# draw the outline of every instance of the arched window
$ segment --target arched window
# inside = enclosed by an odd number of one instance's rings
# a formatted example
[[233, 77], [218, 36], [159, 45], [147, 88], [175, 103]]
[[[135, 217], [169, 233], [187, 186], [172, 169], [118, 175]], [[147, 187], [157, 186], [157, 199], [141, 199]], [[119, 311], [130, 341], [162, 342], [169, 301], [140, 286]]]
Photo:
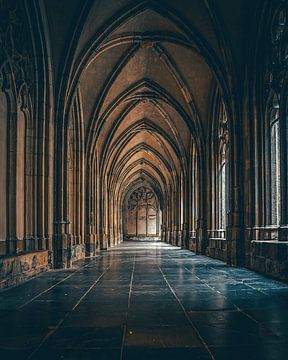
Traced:
[[219, 120], [218, 135], [219, 139], [218, 148], [218, 229], [225, 230], [227, 223], [227, 187], [228, 183], [227, 178], [227, 153], [228, 133], [228, 129], [227, 116], [225, 106], [222, 102], [219, 115]]
[[[281, 167], [281, 161], [285, 163], [284, 154], [281, 154], [281, 149], [287, 139], [283, 138], [281, 146], [281, 132], [285, 133], [285, 126], [282, 112], [284, 109], [285, 93], [288, 86], [284, 84], [287, 78], [287, 60], [288, 56], [287, 37], [288, 33], [287, 26], [287, 17], [285, 4], [281, 2], [273, 15], [270, 30], [271, 35], [270, 42], [267, 42], [267, 54], [268, 54], [266, 66], [266, 93], [265, 112], [266, 116], [265, 123], [265, 131], [262, 133], [265, 134], [264, 144], [265, 154], [265, 174], [264, 178], [266, 182], [265, 187], [265, 199], [264, 203], [265, 225], [279, 226], [286, 219], [281, 219], [281, 210], [283, 198], [283, 194], [281, 194], [282, 183], [281, 175], [285, 171]], [[286, 192], [282, 189], [284, 194]]]
[[197, 226], [198, 214], [198, 165], [197, 156], [195, 153], [193, 160], [193, 203], [193, 230], [196, 230]]
[[132, 192], [126, 202], [123, 208], [124, 214], [124, 234], [126, 238], [146, 238], [150, 237], [157, 238], [161, 235], [160, 225], [161, 227], [160, 218], [161, 218], [160, 211], [161, 213], [158, 199], [153, 191], [145, 186], [141, 186]]
[[199, 199], [198, 193], [199, 189], [198, 176], [198, 153], [194, 142], [192, 145], [192, 149], [191, 153], [192, 157], [191, 164], [191, 224], [190, 226], [192, 231], [195, 233], [197, 226], [198, 215]]
[[226, 186], [226, 144], [223, 144], [222, 147], [220, 155], [219, 172], [219, 195], [218, 193], [219, 201], [219, 208], [218, 212], [219, 216], [219, 228], [221, 229], [225, 229], [226, 227], [226, 212], [227, 214], [226, 205], [226, 199], [227, 195]]
[[273, 98], [273, 99], [269, 113], [269, 132], [270, 154], [269, 170], [270, 180], [270, 193], [271, 225], [280, 225], [281, 200], [281, 196], [280, 191], [281, 186], [280, 169], [280, 131], [279, 108], [279, 99], [276, 93]]

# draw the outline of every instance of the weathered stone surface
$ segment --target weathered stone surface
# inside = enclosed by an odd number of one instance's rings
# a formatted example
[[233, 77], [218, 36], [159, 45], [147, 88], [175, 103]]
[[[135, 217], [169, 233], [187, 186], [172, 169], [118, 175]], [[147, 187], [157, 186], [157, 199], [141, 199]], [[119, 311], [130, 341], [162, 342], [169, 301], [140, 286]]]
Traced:
[[49, 262], [49, 251], [39, 251], [25, 254], [20, 254], [16, 256], [6, 257], [0, 257], [0, 288], [3, 288], [16, 285], [28, 279], [48, 270], [50, 265]]
[[250, 249], [250, 253], [248, 256], [248, 266], [252, 269], [268, 275], [275, 278], [286, 280], [288, 279], [288, 243], [279, 241], [252, 241]]
[[85, 257], [85, 244], [77, 244], [72, 246], [72, 260], [77, 260], [81, 259]]

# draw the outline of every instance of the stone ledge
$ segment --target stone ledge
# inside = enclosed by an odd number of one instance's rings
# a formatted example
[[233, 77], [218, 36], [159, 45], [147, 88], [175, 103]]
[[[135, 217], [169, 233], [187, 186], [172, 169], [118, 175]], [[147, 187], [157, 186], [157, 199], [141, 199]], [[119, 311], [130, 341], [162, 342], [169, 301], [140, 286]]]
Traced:
[[34, 252], [30, 252], [8, 257], [6, 256], [0, 258], [0, 289], [16, 285], [29, 279], [39, 274], [48, 270], [50, 266], [50, 256], [49, 251], [36, 251]]
[[280, 245], [284, 244], [284, 245], [288, 246], [288, 241], [284, 241], [272, 240], [252, 240], [251, 243], [262, 243]]

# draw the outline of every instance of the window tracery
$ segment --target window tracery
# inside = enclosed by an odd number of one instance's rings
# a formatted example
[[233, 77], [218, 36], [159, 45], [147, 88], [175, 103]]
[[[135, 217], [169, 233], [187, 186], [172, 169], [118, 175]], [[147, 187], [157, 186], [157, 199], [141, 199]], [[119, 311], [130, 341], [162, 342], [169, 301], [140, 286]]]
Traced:
[[132, 193], [128, 201], [128, 210], [130, 211], [140, 207], [151, 207], [155, 209], [157, 208], [157, 201], [155, 196], [153, 192], [150, 190], [144, 187], [140, 187]]
[[218, 225], [221, 230], [226, 228], [227, 198], [227, 169], [226, 171], [227, 163], [226, 159], [227, 155], [226, 150], [227, 150], [227, 146], [229, 139], [229, 132], [228, 125], [227, 116], [224, 104], [222, 103], [220, 108], [218, 132], [219, 146], [218, 177]]
[[286, 125], [282, 118], [282, 104], [284, 100], [285, 83], [285, 79], [287, 75], [288, 47], [287, 41], [288, 37], [287, 24], [287, 7], [286, 2], [281, 2], [272, 19], [271, 28], [271, 38], [268, 50], [268, 56], [266, 76], [266, 104], [265, 139], [266, 157], [265, 161], [266, 167], [266, 186], [267, 192], [266, 203], [267, 209], [266, 223], [273, 225], [280, 225], [281, 221], [281, 175], [282, 171], [281, 164], [281, 133]]

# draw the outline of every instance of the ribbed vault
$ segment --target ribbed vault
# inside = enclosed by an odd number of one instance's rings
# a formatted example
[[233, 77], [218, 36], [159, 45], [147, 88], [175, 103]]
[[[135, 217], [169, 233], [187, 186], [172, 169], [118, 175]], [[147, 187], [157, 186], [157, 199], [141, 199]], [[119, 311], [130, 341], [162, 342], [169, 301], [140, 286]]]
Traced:
[[[96, 233], [101, 234], [101, 247], [113, 246], [123, 238], [123, 207], [133, 190], [140, 188], [151, 189], [161, 201], [163, 236], [174, 237], [180, 245], [183, 228], [188, 221], [188, 207], [186, 206], [189, 159], [192, 143], [200, 144], [204, 123], [200, 120], [206, 117], [207, 106], [203, 106], [203, 102], [207, 101], [213, 74], [203, 57], [199, 53], [199, 47], [190, 40], [183, 28], [183, 24], [151, 3], [126, 12], [121, 19], [108, 26], [106, 36], [95, 41], [82, 57], [74, 75], [78, 80], [77, 89], [81, 92], [85, 133], [86, 155], [90, 165], [87, 175], [91, 180], [94, 176], [96, 167], [96, 191], [88, 187], [91, 199], [89, 212], [93, 217], [98, 208], [103, 216], [95, 217]], [[200, 69], [205, 73], [205, 78], [197, 75]]]
[[[206, 246], [203, 235], [198, 237], [203, 243], [196, 243], [197, 227], [204, 231], [203, 222], [207, 206], [214, 206], [210, 213], [217, 213], [217, 205], [204, 202], [205, 181], [203, 165], [208, 159], [206, 155], [218, 147], [217, 141], [219, 121], [212, 118], [211, 109], [223, 107], [229, 121], [229, 130], [232, 134], [234, 130], [233, 120], [238, 110], [233, 102], [228, 103], [224, 100], [233, 93], [234, 78], [229, 71], [231, 65], [229, 48], [224, 39], [210, 2], [198, 0], [183, 6], [167, 0], [159, 1], [146, 0], [138, 1], [124, 0], [120, 2], [111, 1], [108, 6], [96, 1], [88, 1], [82, 6], [65, 62], [59, 88], [58, 111], [60, 120], [57, 124], [57, 145], [60, 149], [57, 161], [58, 191], [62, 197], [59, 205], [56, 209], [56, 217], [69, 220], [77, 218], [77, 204], [84, 204], [86, 254], [93, 254], [98, 249], [113, 246], [123, 240], [125, 233], [124, 215], [129, 202], [129, 196], [141, 189], [143, 197], [149, 191], [155, 195], [155, 206], [146, 201], [146, 227], [156, 229], [164, 241], [197, 250]], [[216, 196], [218, 176], [214, 169], [215, 185], [209, 197]], [[232, 169], [234, 154], [231, 150], [231, 184], [237, 173]], [[150, 226], [148, 220], [155, 215], [161, 224]], [[207, 226], [218, 230], [218, 217], [216, 225], [212, 217]], [[69, 233], [72, 237], [83, 239], [83, 228], [78, 234]], [[75, 142], [72, 129], [82, 129]], [[230, 200], [232, 206], [234, 199], [234, 192]], [[69, 172], [65, 167], [67, 157]], [[80, 196], [85, 188], [85, 198]], [[185, 6], [188, 13], [183, 13]]]
[[[288, 0], [178, 0], [22, 0], [16, 1], [0, 0], [0, 154], [1, 160], [0, 183], [1, 214], [0, 219], [0, 256], [29, 256], [34, 270], [34, 256], [45, 257], [46, 267], [64, 268], [72, 266], [74, 260], [95, 255], [99, 251], [116, 245], [123, 240], [143, 237], [157, 239], [217, 258], [233, 265], [243, 265], [287, 279], [286, 258], [278, 254], [286, 253], [288, 208], [287, 157], [287, 68]], [[11, 270], [6, 274], [9, 283]]]

